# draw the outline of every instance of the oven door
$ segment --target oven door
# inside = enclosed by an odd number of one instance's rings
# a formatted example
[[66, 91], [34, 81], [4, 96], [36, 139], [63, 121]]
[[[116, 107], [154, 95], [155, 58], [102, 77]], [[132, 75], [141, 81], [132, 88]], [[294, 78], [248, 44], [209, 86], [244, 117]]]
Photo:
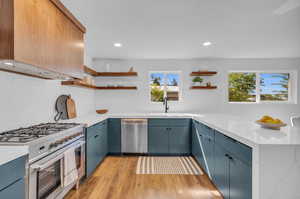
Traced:
[[64, 152], [69, 148], [73, 147], [75, 151], [76, 163], [78, 171], [80, 177], [84, 176], [85, 172], [85, 142], [80, 140], [68, 146], [30, 165], [29, 184], [29, 199], [54, 199], [61, 194], [66, 191], [64, 185]]
[[50, 159], [48, 157], [43, 159], [40, 161], [31, 165], [30, 167], [29, 190], [29, 198], [32, 199], [51, 199], [56, 197], [63, 189], [63, 173], [64, 157], [64, 153]]

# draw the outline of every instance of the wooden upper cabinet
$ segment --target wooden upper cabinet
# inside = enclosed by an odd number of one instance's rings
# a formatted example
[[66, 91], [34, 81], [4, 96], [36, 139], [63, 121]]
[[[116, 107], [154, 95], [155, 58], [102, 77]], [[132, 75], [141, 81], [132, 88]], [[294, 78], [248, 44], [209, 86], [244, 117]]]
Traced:
[[26, 64], [53, 72], [76, 78], [82, 78], [83, 73], [84, 51], [84, 35], [86, 30], [80, 23], [63, 5], [59, 0], [0, 0], [0, 59], [5, 60], [12, 60]]

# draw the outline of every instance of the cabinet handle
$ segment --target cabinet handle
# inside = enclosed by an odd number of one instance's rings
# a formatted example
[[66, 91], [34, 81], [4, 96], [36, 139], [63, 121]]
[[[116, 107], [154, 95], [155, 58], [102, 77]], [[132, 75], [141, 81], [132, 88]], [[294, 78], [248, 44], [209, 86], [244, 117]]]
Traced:
[[228, 159], [233, 160], [233, 159], [230, 155], [226, 154], [225, 155]]
[[96, 138], [100, 135], [95, 135], [94, 138]]

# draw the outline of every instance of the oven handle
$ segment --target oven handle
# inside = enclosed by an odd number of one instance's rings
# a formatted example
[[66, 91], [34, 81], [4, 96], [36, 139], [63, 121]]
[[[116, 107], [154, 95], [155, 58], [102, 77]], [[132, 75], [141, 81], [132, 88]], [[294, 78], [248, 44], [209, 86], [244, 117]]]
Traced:
[[32, 169], [36, 171], [39, 171], [44, 169], [46, 168], [57, 161], [64, 158], [64, 154], [63, 152], [72, 147], [73, 148], [75, 149], [79, 147], [81, 147], [86, 143], [83, 141], [79, 141], [79, 142], [72, 144], [61, 152], [61, 153], [54, 158], [48, 161], [44, 164], [40, 165], [41, 164], [34, 164], [31, 166], [31, 170]]
[[42, 170], [48, 167], [52, 164], [61, 159], [63, 159], [64, 155], [65, 154], [61, 154], [56, 157], [57, 158], [52, 159], [45, 164], [39, 165], [40, 164], [32, 165], [31, 167], [33, 170], [38, 171]]

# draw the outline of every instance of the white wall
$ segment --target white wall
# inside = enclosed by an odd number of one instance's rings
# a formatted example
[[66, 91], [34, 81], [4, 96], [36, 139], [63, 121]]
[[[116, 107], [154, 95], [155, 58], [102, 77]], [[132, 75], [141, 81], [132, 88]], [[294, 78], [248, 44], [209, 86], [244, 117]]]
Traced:
[[[228, 104], [226, 101], [226, 70], [245, 70], [249, 69], [270, 70], [291, 69], [299, 71], [300, 65], [300, 59], [246, 60], [230, 60], [214, 59], [201, 60], [95, 60], [94, 68], [100, 71], [106, 70], [106, 63], [110, 63], [111, 71], [127, 71], [131, 65], [139, 72], [139, 76], [132, 78], [97, 78], [97, 83], [105, 85], [110, 82], [118, 83], [129, 82], [128, 84], [139, 86], [137, 91], [132, 90], [119, 91], [115, 90], [109, 91], [96, 91], [88, 89], [63, 86], [60, 85], [60, 81], [44, 80], [4, 72], [0, 72], [0, 132], [5, 130], [12, 129], [39, 123], [52, 121], [55, 114], [54, 104], [57, 97], [62, 94], [71, 94], [75, 100], [77, 108], [78, 116], [83, 116], [89, 113], [94, 113], [96, 108], [108, 108], [111, 113], [138, 112], [160, 112], [164, 110], [162, 104], [154, 104], [150, 102], [149, 89], [148, 84], [149, 80], [148, 71], [165, 70], [182, 71], [183, 88], [182, 101], [177, 103], [170, 103], [171, 112], [225, 112], [255, 118], [263, 114], [269, 114], [281, 117], [287, 121], [288, 117], [295, 114], [300, 114], [300, 105], [262, 105]], [[200, 69], [215, 69], [220, 73], [215, 77], [211, 78], [218, 86], [218, 90], [190, 90], [191, 82], [189, 72]], [[298, 91], [298, 101], [300, 99]]]
[[[138, 85], [138, 91], [131, 90], [121, 91], [112, 90], [108, 91], [96, 91], [96, 108], [108, 108], [112, 113], [135, 112], [159, 112], [163, 111], [162, 103], [156, 104], [150, 102], [149, 77], [149, 71], [182, 71], [182, 78], [183, 82], [182, 86], [182, 102], [170, 103], [170, 112], [223, 112], [235, 114], [254, 119], [264, 114], [268, 114], [280, 117], [287, 121], [290, 115], [300, 114], [300, 106], [293, 104], [267, 104], [229, 104], [226, 100], [227, 84], [226, 79], [228, 70], [268, 70], [272, 71], [277, 70], [295, 70], [298, 72], [300, 68], [300, 59], [204, 59], [182, 60], [122, 60], [94, 59], [94, 67], [99, 71], [106, 71], [107, 64], [110, 64], [110, 71], [127, 71], [132, 65], [139, 74], [138, 77], [124, 78], [108, 78], [98, 77], [96, 82], [100, 85], [105, 85], [110, 83], [121, 84]], [[211, 81], [217, 84], [218, 90], [190, 90], [191, 82], [190, 72], [200, 69], [217, 70], [219, 75], [213, 77], [209, 77]], [[299, 96], [300, 92], [298, 92], [298, 100]]]
[[70, 94], [76, 103], [77, 111], [78, 116], [82, 116], [95, 111], [95, 94], [94, 90], [63, 86], [60, 85], [60, 81], [52, 80], [45, 80], [29, 77], [3, 72], [0, 71], [0, 132], [5, 130], [17, 128], [45, 122], [53, 122], [54, 115], [56, 114], [55, 109], [55, 102], [58, 96], [62, 94]]

